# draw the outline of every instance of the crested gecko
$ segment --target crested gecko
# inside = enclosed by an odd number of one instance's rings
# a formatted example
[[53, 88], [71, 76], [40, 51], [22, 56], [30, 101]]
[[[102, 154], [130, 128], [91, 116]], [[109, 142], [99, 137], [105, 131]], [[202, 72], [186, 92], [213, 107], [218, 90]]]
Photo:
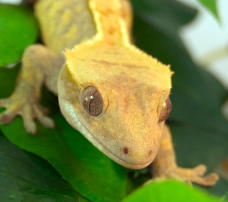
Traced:
[[35, 14], [38, 20], [44, 45], [36, 44], [27, 47], [22, 58], [22, 65], [15, 90], [9, 98], [0, 99], [0, 108], [7, 108], [0, 116], [0, 122], [7, 124], [17, 115], [22, 116], [25, 129], [29, 134], [35, 134], [37, 129], [34, 121], [36, 117], [45, 127], [54, 128], [54, 121], [46, 115], [46, 110], [39, 104], [41, 87], [44, 84], [50, 91], [57, 95], [61, 112], [70, 125], [77, 130], [102, 152], [117, 163], [128, 168], [139, 169], [146, 167], [153, 162], [152, 167], [153, 176], [157, 178], [162, 177], [179, 179], [196, 183], [207, 186], [215, 184], [219, 177], [213, 172], [203, 178], [206, 168], [203, 164], [191, 169], [177, 167], [170, 131], [165, 122], [171, 110], [171, 102], [169, 98], [171, 87], [171, 80], [172, 72], [169, 66], [163, 64], [156, 59], [135, 47], [131, 42], [131, 33], [132, 13], [131, 6], [128, 0], [40, 0], [35, 3]]

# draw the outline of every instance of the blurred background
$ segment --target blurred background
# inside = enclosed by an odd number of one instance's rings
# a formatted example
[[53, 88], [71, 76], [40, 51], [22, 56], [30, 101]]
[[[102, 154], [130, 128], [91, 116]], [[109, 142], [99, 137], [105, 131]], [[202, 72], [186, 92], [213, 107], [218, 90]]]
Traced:
[[228, 26], [228, 11], [227, 13], [228, 5], [228, 0], [217, 0], [218, 11], [220, 19], [219, 23], [212, 14], [196, 0], [180, 0], [178, 1], [198, 9], [198, 14], [194, 21], [189, 24], [181, 29], [179, 33], [185, 45], [189, 51], [194, 61], [202, 66], [206, 68], [212, 73], [228, 88]]

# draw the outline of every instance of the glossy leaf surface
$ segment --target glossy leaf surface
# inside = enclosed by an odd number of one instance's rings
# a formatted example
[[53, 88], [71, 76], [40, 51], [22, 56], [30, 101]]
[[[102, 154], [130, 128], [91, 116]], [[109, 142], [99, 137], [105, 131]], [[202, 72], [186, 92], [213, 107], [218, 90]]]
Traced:
[[24, 49], [28, 46], [36, 41], [38, 36], [38, 25], [36, 20], [31, 10], [31, 9], [26, 8], [18, 6], [8, 5], [4, 4], [0, 4], [0, 67], [16, 62], [21, 59]]
[[198, 201], [203, 202], [217, 202], [222, 201], [206, 194], [201, 191], [192, 188], [186, 184], [176, 181], [167, 180], [165, 181], [156, 181], [150, 184], [143, 186], [127, 197], [123, 202], [136, 202], [140, 201], [151, 202], [166, 202], [170, 201], [181, 202], [185, 201], [190, 202], [194, 202]]

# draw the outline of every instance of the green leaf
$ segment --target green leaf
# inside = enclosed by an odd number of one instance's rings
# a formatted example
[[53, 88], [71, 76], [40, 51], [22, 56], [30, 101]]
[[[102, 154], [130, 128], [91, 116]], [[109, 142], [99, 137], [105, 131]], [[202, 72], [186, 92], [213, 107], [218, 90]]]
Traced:
[[220, 20], [217, 8], [217, 0], [198, 0], [214, 15], [214, 16], [218, 21]]
[[215, 202], [222, 201], [216, 199], [211, 196], [208, 195], [183, 183], [177, 181], [167, 180], [165, 181], [156, 181], [150, 184], [144, 186], [134, 192], [123, 200], [123, 202], [137, 202], [141, 201], [150, 202], [148, 201], [155, 202], [166, 202], [170, 201], [181, 202], [185, 201], [190, 202], [194, 202], [198, 201], [203, 202]]
[[13, 201], [17, 202], [26, 201], [41, 202], [45, 200], [45, 202], [58, 202], [62, 201], [67, 202], [72, 202], [79, 201], [77, 192], [54, 170], [52, 166], [45, 161], [39, 157], [35, 155], [21, 150], [7, 140], [0, 131], [0, 197], [0, 201], [5, 202], [9, 202]]
[[[119, 201], [125, 197], [126, 177], [126, 169], [119, 165], [118, 165], [100, 152], [78, 132], [75, 130], [68, 124], [60, 113], [58, 107], [58, 102], [56, 97], [46, 91], [43, 91], [44, 105], [51, 109], [52, 114], [51, 115], [54, 119], [57, 127], [53, 130], [45, 128], [39, 123], [37, 123], [38, 127], [38, 133], [34, 136], [30, 135], [25, 132], [21, 117], [17, 117], [8, 125], [1, 125], [2, 130], [9, 140], [19, 147], [36, 154], [47, 160], [81, 195], [93, 201]], [[14, 81], [15, 76], [18, 70], [19, 64], [16, 69], [10, 69], [0, 68], [0, 88], [4, 89], [0, 91], [0, 98], [4, 97], [3, 95], [10, 94], [9, 90], [13, 89]], [[8, 89], [4, 88], [6, 82], [8, 85]], [[23, 165], [17, 165], [16, 168], [23, 167]]]
[[25, 48], [31, 44], [35, 42], [38, 36], [38, 25], [36, 20], [31, 10], [26, 8], [12, 5], [0, 4], [0, 67], [16, 62], [20, 59]]

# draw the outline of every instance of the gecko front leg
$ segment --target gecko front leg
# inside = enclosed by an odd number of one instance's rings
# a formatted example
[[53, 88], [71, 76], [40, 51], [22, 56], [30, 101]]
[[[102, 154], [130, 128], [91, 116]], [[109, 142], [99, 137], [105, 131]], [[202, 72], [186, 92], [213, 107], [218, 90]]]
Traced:
[[36, 133], [36, 126], [34, 120], [36, 118], [46, 127], [53, 128], [54, 124], [53, 120], [46, 116], [47, 110], [39, 104], [40, 97], [41, 91], [41, 87], [44, 83], [48, 89], [57, 94], [57, 81], [58, 75], [64, 61], [61, 57], [56, 55], [44, 46], [36, 44], [28, 47], [25, 51], [23, 55], [22, 62], [22, 67], [19, 75], [17, 80], [17, 84], [15, 89], [10, 98], [0, 99], [0, 108], [7, 108], [4, 112], [0, 114], [0, 122], [4, 124], [11, 122], [13, 118], [17, 115], [22, 116], [25, 128], [27, 132], [32, 134]]
[[159, 150], [157, 156], [153, 162], [152, 167], [153, 174], [154, 178], [172, 178], [185, 181], [197, 183], [197, 184], [205, 186], [210, 186], [214, 185], [217, 181], [218, 179], [218, 175], [214, 173], [212, 173], [204, 177], [203, 176], [206, 170], [206, 166], [201, 164], [192, 169], [186, 168], [182, 168], [177, 165], [176, 162], [175, 154], [172, 142], [172, 138], [168, 126], [164, 125], [161, 142]]

